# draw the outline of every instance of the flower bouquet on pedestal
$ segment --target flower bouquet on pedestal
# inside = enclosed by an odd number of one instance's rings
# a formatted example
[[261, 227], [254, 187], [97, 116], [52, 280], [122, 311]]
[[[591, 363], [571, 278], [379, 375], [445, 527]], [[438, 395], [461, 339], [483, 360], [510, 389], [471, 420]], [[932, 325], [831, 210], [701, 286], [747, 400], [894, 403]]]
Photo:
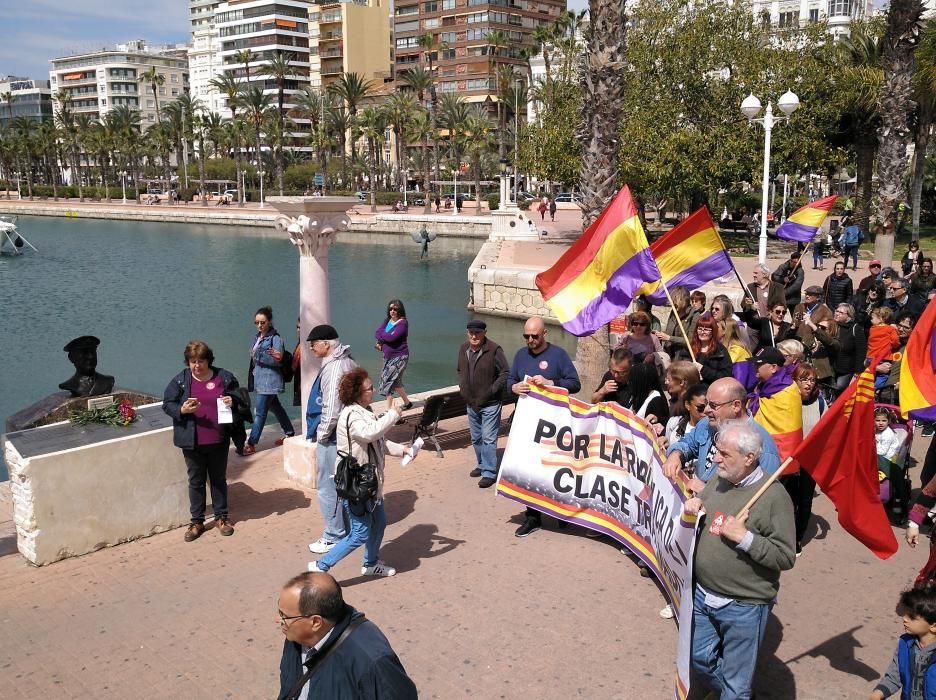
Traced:
[[130, 425], [136, 418], [136, 412], [132, 406], [130, 401], [125, 399], [117, 403], [115, 402], [103, 408], [91, 408], [73, 412], [68, 419], [72, 424], [81, 426], [91, 423], [98, 423], [108, 425], [125, 427]]

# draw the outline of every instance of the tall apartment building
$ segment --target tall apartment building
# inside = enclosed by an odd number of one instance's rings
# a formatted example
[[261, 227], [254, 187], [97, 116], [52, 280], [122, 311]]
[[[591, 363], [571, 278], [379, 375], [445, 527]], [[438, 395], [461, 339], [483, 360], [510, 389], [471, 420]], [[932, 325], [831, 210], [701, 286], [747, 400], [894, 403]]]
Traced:
[[160, 107], [189, 91], [188, 63], [184, 56], [184, 50], [177, 47], [148, 47], [144, 40], [136, 40], [108, 49], [51, 59], [50, 86], [54, 100], [57, 93], [62, 90], [71, 97], [70, 107], [76, 114], [85, 114], [98, 119], [116, 106], [127, 106], [139, 111], [143, 130], [156, 122], [156, 100], [148, 83], [140, 83], [140, 77], [154, 67], [164, 78], [164, 84], [156, 88]]
[[[215, 10], [214, 23], [218, 38], [218, 71], [232, 75], [242, 83], [246, 83], [249, 70], [249, 86], [262, 87], [272, 98], [275, 105], [278, 88], [272, 77], [263, 72], [263, 65], [279, 53], [291, 54], [290, 65], [293, 71], [285, 86], [285, 110], [294, 107], [292, 96], [309, 84], [309, 0], [228, 0], [219, 4]], [[308, 130], [309, 120], [294, 118], [297, 129], [291, 135], [294, 149], [309, 150], [308, 144], [299, 141]], [[248, 66], [237, 58], [238, 52], [249, 48], [253, 57]], [[223, 106], [219, 111], [224, 116], [230, 116], [230, 112], [222, 97]]]
[[[554, 23], [566, 6], [566, 0], [396, 0], [394, 7], [395, 73], [397, 79], [414, 64], [424, 60], [424, 50], [416, 44], [420, 35], [431, 31], [434, 37], [432, 60], [437, 89], [441, 93], [457, 93], [471, 102], [483, 102], [489, 95], [493, 101], [497, 99], [494, 76], [497, 65], [511, 65], [525, 74], [525, 63], [521, 57], [521, 49], [533, 44], [532, 33], [540, 25]], [[505, 46], [492, 57], [487, 34], [497, 29], [506, 36]]]
[[37, 123], [53, 119], [53, 109], [50, 82], [46, 80], [35, 80], [27, 78], [9, 76], [0, 78], [0, 96], [10, 92], [14, 101], [10, 104], [0, 100], [0, 127], [9, 125], [12, 111], [12, 119], [27, 118]]
[[319, 0], [309, 11], [310, 51], [310, 82], [313, 87], [326, 87], [344, 73], [355, 72], [363, 78], [379, 85], [391, 78], [393, 61], [391, 37], [389, 0]]
[[874, 14], [873, 0], [751, 0], [752, 10], [756, 17], [764, 15], [769, 16], [771, 28], [786, 29], [803, 26], [821, 21], [827, 21], [829, 33], [836, 39], [849, 35], [849, 25], [852, 20], [869, 18]]
[[219, 43], [217, 30], [214, 24], [215, 12], [221, 0], [189, 0], [190, 11], [191, 39], [188, 53], [190, 89], [192, 96], [200, 101], [203, 106], [213, 112], [219, 112], [224, 105], [218, 91], [209, 83], [220, 71], [220, 60], [218, 54]]

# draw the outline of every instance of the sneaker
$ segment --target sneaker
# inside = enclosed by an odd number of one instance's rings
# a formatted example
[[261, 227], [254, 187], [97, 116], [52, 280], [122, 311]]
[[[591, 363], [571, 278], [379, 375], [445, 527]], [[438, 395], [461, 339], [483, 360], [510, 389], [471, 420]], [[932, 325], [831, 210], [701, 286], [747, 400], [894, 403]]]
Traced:
[[315, 572], [326, 573], [326, 570], [319, 567], [318, 561], [310, 561], [307, 566], [307, 570], [310, 572]]
[[388, 577], [396, 575], [396, 569], [382, 562], [378, 561], [374, 566], [366, 567], [362, 567], [361, 571], [362, 575], [376, 576], [381, 577]]
[[475, 467], [468, 475], [472, 478], [477, 478], [481, 476], [482, 475], [482, 471], [480, 467]]
[[243, 456], [247, 456], [252, 455], [256, 453], [256, 446], [249, 443], [246, 443], [243, 448], [242, 452]]
[[184, 535], [184, 542], [192, 542], [201, 536], [205, 530], [204, 524], [201, 522], [191, 522]]
[[799, 558], [802, 554], [802, 546], [800, 543], [796, 543], [795, 556], [797, 558]]
[[526, 537], [541, 527], [541, 522], [539, 519], [527, 518], [524, 522], [515, 532], [515, 536], [519, 538]]
[[285, 440], [286, 439], [294, 436], [290, 435], [287, 435], [278, 439], [274, 441], [274, 446], [278, 447], [283, 445]]
[[478, 488], [488, 488], [492, 486], [496, 483], [496, 479], [489, 477], [482, 477], [478, 482]]
[[230, 536], [234, 534], [234, 529], [227, 517], [222, 517], [215, 520], [215, 526], [218, 530], [222, 536]]
[[642, 561], [638, 561], [638, 565], [640, 576], [647, 578], [652, 578], [653, 574], [649, 567]]
[[667, 605], [659, 611], [659, 616], [664, 619], [672, 619], [675, 615], [674, 611], [671, 605]]
[[323, 554], [328, 553], [337, 543], [326, 540], [324, 538], [320, 538], [307, 546], [312, 553]]

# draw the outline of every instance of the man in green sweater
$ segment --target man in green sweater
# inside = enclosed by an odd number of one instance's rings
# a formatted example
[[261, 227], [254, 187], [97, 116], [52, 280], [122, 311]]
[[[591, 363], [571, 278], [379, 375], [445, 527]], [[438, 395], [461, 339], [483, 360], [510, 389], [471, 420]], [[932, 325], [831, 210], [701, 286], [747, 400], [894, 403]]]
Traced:
[[699, 515], [698, 540], [695, 551], [694, 573], [695, 579], [692, 639], [692, 669], [724, 700], [750, 699], [754, 672], [769, 613], [779, 589], [780, 572], [792, 568], [795, 561], [795, 533], [793, 507], [786, 490], [777, 482], [772, 483], [748, 511], [740, 512], [768, 477], [758, 465], [763, 443], [760, 433], [745, 421], [730, 421], [720, 429], [716, 442], [716, 478], [710, 479], [699, 496], [686, 500], [685, 513]]

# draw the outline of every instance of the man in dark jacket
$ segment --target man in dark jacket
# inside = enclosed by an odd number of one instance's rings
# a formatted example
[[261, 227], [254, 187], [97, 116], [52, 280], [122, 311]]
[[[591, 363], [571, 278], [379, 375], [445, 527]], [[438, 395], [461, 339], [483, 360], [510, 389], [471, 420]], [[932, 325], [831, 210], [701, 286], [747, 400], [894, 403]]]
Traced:
[[920, 316], [925, 308], [926, 302], [916, 295], [910, 293], [910, 284], [907, 279], [894, 279], [889, 286], [891, 297], [886, 300], [886, 305], [891, 308], [895, 316], [902, 313], [907, 313], [916, 317]]
[[769, 318], [770, 310], [777, 304], [786, 304], [786, 296], [782, 285], [771, 280], [769, 268], [763, 264], [757, 264], [754, 268], [752, 275], [754, 281], [747, 286], [751, 297], [745, 296], [742, 300], [742, 308], [749, 308], [753, 307], [761, 318]]
[[509, 366], [502, 348], [486, 337], [486, 322], [474, 319], [467, 323], [467, 340], [458, 350], [457, 371], [460, 393], [468, 407], [467, 413], [471, 438], [478, 464], [470, 473], [471, 477], [481, 477], [478, 483], [479, 488], [488, 488], [496, 482], [496, 446], [500, 422], [503, 394], [506, 384]]
[[792, 317], [794, 309], [801, 300], [801, 291], [804, 280], [804, 272], [800, 260], [801, 256], [798, 251], [791, 254], [789, 260], [781, 264], [771, 276], [771, 280], [783, 286], [785, 295], [786, 306]]
[[344, 602], [340, 586], [328, 573], [309, 572], [298, 575], [286, 583], [279, 595], [278, 608], [281, 628], [286, 638], [280, 664], [280, 689], [278, 700], [295, 700], [299, 698], [326, 698], [330, 700], [378, 700], [382, 698], [397, 700], [415, 700], [418, 696], [417, 689], [384, 635], [377, 626]]
[[847, 303], [852, 297], [854, 293], [852, 279], [845, 273], [845, 264], [842, 262], [836, 262], [834, 268], [834, 272], [826, 278], [823, 287], [825, 298], [825, 302], [828, 307], [833, 309], [840, 304]]

